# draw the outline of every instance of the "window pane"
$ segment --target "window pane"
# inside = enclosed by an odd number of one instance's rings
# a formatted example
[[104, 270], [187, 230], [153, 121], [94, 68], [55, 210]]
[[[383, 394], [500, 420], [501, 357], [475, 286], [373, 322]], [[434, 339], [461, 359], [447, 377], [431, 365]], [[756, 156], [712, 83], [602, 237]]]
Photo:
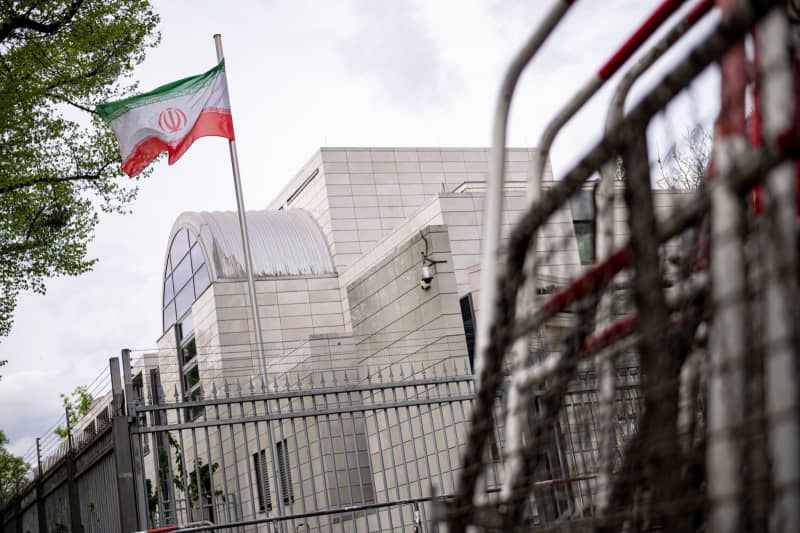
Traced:
[[206, 264], [204, 265], [196, 272], [194, 280], [195, 290], [195, 294], [199, 296], [209, 285], [209, 278]]
[[569, 200], [573, 221], [591, 221], [594, 217], [594, 203], [592, 191], [582, 190], [572, 196]]
[[192, 335], [193, 331], [193, 326], [192, 315], [188, 314], [181, 322], [179, 326], [178, 335], [179, 341]]
[[186, 374], [186, 388], [191, 389], [200, 382], [199, 369], [197, 365], [194, 365]]
[[177, 264], [181, 259], [189, 250], [188, 230], [180, 230], [174, 238], [170, 251], [171, 260], [173, 265]]
[[174, 303], [170, 303], [165, 307], [163, 315], [163, 330], [165, 331], [174, 323], [176, 319]]
[[172, 277], [170, 276], [164, 281], [164, 286], [163, 303], [165, 304], [169, 302], [173, 299], [174, 295], [174, 291], [172, 283]]
[[172, 274], [175, 290], [180, 290], [183, 285], [191, 278], [192, 272], [189, 258], [188, 256], [175, 267], [175, 269]]
[[197, 353], [195, 339], [193, 338], [182, 350], [183, 363], [185, 364], [191, 361], [195, 357]]
[[193, 267], [193, 271], [197, 271], [204, 263], [204, 259], [203, 255], [202, 250], [199, 244], [195, 244], [191, 250], [191, 258]]
[[194, 292], [192, 283], [189, 283], [181, 289], [176, 296], [175, 303], [177, 316], [182, 316], [190, 307], [194, 300]]
[[581, 264], [584, 265], [592, 264], [594, 261], [594, 237], [591, 222], [575, 222], [574, 226], [576, 237], [578, 251]]

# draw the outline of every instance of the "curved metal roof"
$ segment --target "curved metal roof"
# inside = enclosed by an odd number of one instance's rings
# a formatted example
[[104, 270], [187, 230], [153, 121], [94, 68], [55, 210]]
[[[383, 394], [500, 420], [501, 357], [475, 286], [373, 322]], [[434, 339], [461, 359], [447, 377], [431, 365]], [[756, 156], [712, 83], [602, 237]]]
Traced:
[[[325, 237], [314, 219], [306, 212], [300, 209], [291, 209], [276, 211], [248, 211], [246, 215], [255, 277], [274, 276], [291, 276], [335, 274], [335, 267]], [[184, 212], [175, 220], [168, 243], [172, 242], [174, 235], [182, 228], [189, 229], [197, 238], [201, 245], [210, 269], [210, 277], [212, 281], [219, 279], [241, 279], [246, 277], [245, 263], [237, 212], [231, 211], [221, 212]]]

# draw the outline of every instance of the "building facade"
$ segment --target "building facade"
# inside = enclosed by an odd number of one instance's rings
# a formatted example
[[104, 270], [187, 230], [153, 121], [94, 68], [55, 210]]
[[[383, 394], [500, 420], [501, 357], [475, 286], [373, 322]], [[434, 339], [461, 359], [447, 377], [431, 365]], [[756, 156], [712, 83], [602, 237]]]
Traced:
[[[393, 383], [471, 371], [477, 315], [484, 193], [488, 171], [488, 148], [321, 148], [267, 206], [247, 213], [265, 358], [263, 373], [252, 325], [243, 255], [236, 212], [184, 213], [174, 222], [164, 262], [162, 324], [157, 350], [134, 361], [131, 382], [142, 405], [140, 447], [152, 523], [209, 519], [220, 523], [308, 513], [309, 509], [363, 508], [363, 515], [336, 515], [336, 528], [358, 530], [359, 519], [372, 531], [410, 523], [379, 502], [424, 497], [423, 481], [438, 480], [439, 495], [452, 492], [460, 465], [459, 446], [466, 432], [469, 408], [420, 407], [418, 388], [390, 415], [378, 419], [370, 384], [381, 380]], [[589, 187], [547, 222], [536, 246], [542, 266], [538, 285], [546, 295], [577, 276], [593, 259], [593, 204]], [[324, 391], [346, 383], [354, 385], [344, 398], [336, 392], [335, 424], [304, 415], [302, 432], [295, 418], [276, 419], [275, 410], [295, 409], [294, 396], [265, 396], [264, 404], [242, 402], [237, 415], [229, 408], [226, 431], [208, 432], [209, 420], [220, 421], [220, 406], [208, 400], [287, 390]], [[526, 208], [525, 180], [534, 149], [507, 149], [504, 236]], [[685, 193], [657, 190], [655, 203], [667, 212]], [[618, 206], [618, 238], [624, 238], [625, 212]], [[423, 286], [420, 273], [427, 264], [433, 277]], [[499, 430], [492, 454], [499, 454], [503, 440]], [[469, 387], [449, 389], [449, 395], [469, 394]], [[552, 170], [547, 165], [544, 187], [552, 185]], [[232, 423], [234, 419], [257, 420], [254, 426]], [[557, 323], [544, 337], [559, 338]], [[304, 398], [296, 409], [310, 409]]]

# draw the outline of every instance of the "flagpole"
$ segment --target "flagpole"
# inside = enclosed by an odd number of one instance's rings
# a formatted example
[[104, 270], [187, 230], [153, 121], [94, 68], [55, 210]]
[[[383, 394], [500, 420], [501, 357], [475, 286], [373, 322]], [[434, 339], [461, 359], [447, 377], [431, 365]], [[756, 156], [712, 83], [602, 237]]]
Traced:
[[[240, 230], [245, 259], [245, 267], [247, 275], [250, 302], [258, 351], [259, 367], [263, 386], [267, 386], [267, 377], [263, 338], [256, 294], [256, 290], [253, 273], [252, 257], [241, 184], [237, 151], [235, 142], [232, 138], [229, 142], [230, 154]], [[218, 63], [224, 59], [220, 34], [213, 34]]]

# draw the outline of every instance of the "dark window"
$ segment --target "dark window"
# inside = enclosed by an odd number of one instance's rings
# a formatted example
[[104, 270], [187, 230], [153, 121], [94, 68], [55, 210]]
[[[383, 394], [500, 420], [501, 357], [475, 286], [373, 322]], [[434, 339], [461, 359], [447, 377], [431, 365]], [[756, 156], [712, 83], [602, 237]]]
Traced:
[[[188, 401], [197, 401], [202, 400], [202, 386], [198, 360], [196, 342], [193, 335], [185, 336], [182, 338], [183, 327], [187, 327], [191, 328], [191, 319], [188, 314], [176, 328], [176, 337], [178, 344], [178, 361], [180, 366], [182, 377], [183, 398]], [[187, 420], [191, 420], [195, 419], [203, 414], [204, 410], [203, 406], [195, 406], [186, 409], [186, 416]]]
[[293, 489], [291, 477], [291, 468], [289, 460], [288, 444], [286, 438], [283, 441], [276, 443], [276, 447], [278, 462], [282, 495], [284, 504], [291, 504], [294, 500]]
[[257, 490], [259, 509], [262, 513], [266, 510], [272, 510], [272, 504], [270, 490], [266, 456], [266, 452], [262, 449], [260, 452], [253, 454], [253, 460]]
[[583, 265], [593, 264], [595, 258], [594, 249], [594, 201], [592, 191], [586, 190], [582, 190], [570, 198], [570, 206], [580, 262]]
[[473, 369], [475, 345], [475, 332], [476, 324], [473, 303], [471, 294], [468, 294], [460, 299], [461, 312], [462, 316], [471, 371]]
[[594, 263], [594, 236], [593, 223], [590, 221], [576, 221], [573, 223], [575, 232], [579, 257], [580, 261], [582, 265], [588, 265]]

